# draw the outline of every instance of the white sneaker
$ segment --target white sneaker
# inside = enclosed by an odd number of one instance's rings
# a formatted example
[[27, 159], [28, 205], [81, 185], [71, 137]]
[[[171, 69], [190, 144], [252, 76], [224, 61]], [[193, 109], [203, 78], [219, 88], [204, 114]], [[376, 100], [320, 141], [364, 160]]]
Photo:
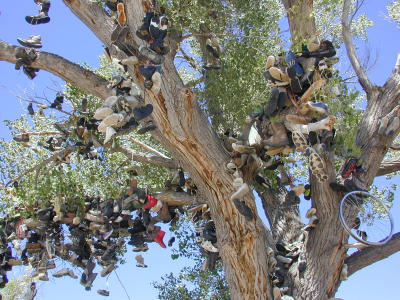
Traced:
[[120, 122], [120, 114], [114, 113], [113, 113], [109, 115], [102, 121], [106, 127], [115, 126]]
[[97, 128], [99, 132], [105, 133], [107, 128], [107, 127], [103, 121], [98, 125], [98, 128]]
[[113, 111], [110, 107], [101, 106], [103, 107], [98, 108], [95, 113], [93, 117], [97, 120], [102, 120], [114, 112]]

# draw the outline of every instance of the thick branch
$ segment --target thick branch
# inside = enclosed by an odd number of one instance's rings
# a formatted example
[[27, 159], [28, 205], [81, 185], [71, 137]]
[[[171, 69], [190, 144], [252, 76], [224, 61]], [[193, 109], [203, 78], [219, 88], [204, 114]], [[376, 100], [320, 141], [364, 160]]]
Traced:
[[376, 176], [380, 176], [389, 174], [400, 170], [400, 157], [393, 157], [395, 158], [391, 158], [383, 160], [380, 165], [377, 173]]
[[348, 267], [348, 277], [363, 268], [383, 259], [384, 259], [397, 252], [400, 251], [400, 233], [396, 233], [389, 242], [382, 246], [370, 247], [364, 249], [356, 252], [347, 258], [345, 261]]
[[342, 33], [348, 56], [351, 63], [358, 77], [360, 83], [362, 87], [366, 93], [370, 93], [372, 89], [372, 85], [365, 71], [362, 67], [357, 56], [351, 35], [350, 30], [349, 16], [350, 10], [351, 0], [344, 0], [342, 18]]
[[[42, 51], [37, 51], [37, 59], [30, 65], [34, 68], [42, 69], [52, 73], [57, 76], [70, 83], [93, 95], [103, 99], [107, 97], [109, 93], [109, 89], [107, 87], [108, 81], [92, 72], [57, 55]], [[16, 63], [15, 52], [20, 47], [12, 45], [0, 40], [0, 60], [12, 63]]]
[[153, 154], [143, 153], [139, 152], [119, 146], [114, 148], [110, 151], [115, 152], [120, 152], [126, 155], [129, 159], [144, 163], [147, 163], [172, 169], [176, 169], [178, 167], [176, 163], [171, 159], [158, 156]]

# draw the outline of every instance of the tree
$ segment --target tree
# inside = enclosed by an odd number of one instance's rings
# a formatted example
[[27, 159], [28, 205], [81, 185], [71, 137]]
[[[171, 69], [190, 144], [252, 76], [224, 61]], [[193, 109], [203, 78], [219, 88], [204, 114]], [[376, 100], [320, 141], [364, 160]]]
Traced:
[[[370, 187], [375, 177], [399, 170], [399, 160], [385, 157], [399, 131], [398, 127], [391, 137], [378, 133], [382, 117], [391, 120], [398, 114], [400, 93], [400, 55], [391, 76], [382, 87], [374, 86], [370, 81], [355, 52], [350, 30], [349, 16], [352, 9], [349, 0], [329, 2], [325, 1], [275, 0], [255, 1], [198, 1], [165, 1], [167, 10], [174, 22], [168, 40], [171, 50], [164, 61], [161, 92], [157, 94], [142, 90], [146, 102], [154, 106], [152, 117], [158, 128], [151, 134], [171, 158], [161, 155], [146, 156], [118, 145], [106, 150], [110, 164], [117, 168], [123, 157], [111, 152], [120, 152], [139, 161], [167, 168], [182, 167], [193, 179], [203, 200], [209, 205], [216, 227], [219, 251], [232, 299], [272, 299], [272, 284], [269, 276], [268, 247], [276, 251], [276, 242], [289, 244], [300, 239], [303, 225], [297, 203], [285, 186], [279, 185], [264, 191], [255, 187], [262, 200], [265, 213], [270, 223], [270, 229], [266, 228], [257, 215], [253, 194], [249, 193], [244, 200], [256, 217], [251, 221], [246, 220], [237, 210], [230, 197], [235, 190], [232, 184], [234, 177], [224, 170], [230, 157], [222, 142], [222, 133], [229, 128], [237, 133], [245, 115], [264, 101], [264, 86], [258, 79], [269, 51], [278, 53], [281, 36], [277, 22], [285, 9], [288, 15], [292, 40], [295, 45], [310, 38], [319, 25], [312, 12], [323, 10], [334, 12], [338, 7], [342, 8], [342, 33], [348, 56], [366, 97], [366, 104], [357, 127], [354, 120], [359, 117], [355, 114], [349, 114], [354, 131], [354, 142], [358, 149], [366, 172], [364, 176], [366, 187]], [[324, 219], [307, 237], [303, 245], [303, 261], [308, 262], [305, 270], [300, 277], [297, 269], [300, 260], [293, 263], [285, 275], [285, 282], [295, 299], [325, 299], [333, 297], [342, 280], [340, 276], [343, 265], [347, 265], [349, 275], [400, 250], [400, 235], [396, 233], [386, 245], [364, 249], [348, 256], [346, 245], [349, 237], [341, 225], [338, 215], [341, 193], [330, 191], [329, 182], [319, 182], [310, 172], [309, 176], [312, 192], [312, 207], [317, 208], [319, 217]], [[110, 93], [107, 74], [96, 73], [51, 53], [37, 51], [38, 55], [32, 66], [55, 74], [74, 86], [69, 89], [77, 98], [84, 93], [91, 94], [89, 106], [94, 108], [99, 105], [95, 97], [104, 100]], [[196, 69], [196, 61], [185, 53], [184, 41], [189, 40], [195, 54], [202, 55], [204, 46], [204, 28], [222, 37], [224, 49], [223, 70], [197, 78], [178, 71], [174, 63], [180, 53]], [[115, 25], [108, 11], [101, 5], [88, 0], [63, 0], [64, 4], [108, 47], [112, 46], [111, 36]], [[125, 41], [135, 49], [140, 45], [135, 33], [147, 6], [147, 2], [125, 0], [129, 33]], [[40, 176], [41, 169], [47, 170], [47, 163], [56, 160], [58, 154], [20, 173], [18, 169], [9, 175], [11, 183], [34, 171]], [[333, 151], [327, 151], [322, 155], [330, 181], [335, 180], [337, 164]], [[16, 63], [15, 53], [20, 47], [0, 42], [0, 60]], [[72, 197], [90, 185], [76, 178], [66, 186], [76, 188], [58, 191]], [[90, 168], [81, 167], [83, 179], [108, 172], [93, 164]], [[102, 175], [101, 194], [118, 194], [117, 188]], [[63, 171], [53, 168], [46, 176], [50, 187]], [[142, 87], [143, 79], [131, 65], [127, 72]], [[27, 186], [35, 186], [35, 177], [31, 176]], [[72, 147], [64, 150], [63, 155], [76, 150]], [[354, 96], [349, 92], [345, 96], [348, 102]], [[44, 130], [51, 130], [51, 126], [42, 125]], [[139, 62], [145, 62], [144, 57], [138, 55]], [[216, 20], [208, 15], [217, 12]], [[119, 51], [118, 56], [125, 58], [126, 54]], [[260, 51], [260, 41], [266, 43]], [[243, 98], [251, 100], [243, 104]], [[343, 99], [343, 105], [351, 105]], [[343, 128], [338, 124], [338, 133]], [[39, 191], [46, 195], [46, 189]], [[336, 31], [331, 31], [333, 39]]]

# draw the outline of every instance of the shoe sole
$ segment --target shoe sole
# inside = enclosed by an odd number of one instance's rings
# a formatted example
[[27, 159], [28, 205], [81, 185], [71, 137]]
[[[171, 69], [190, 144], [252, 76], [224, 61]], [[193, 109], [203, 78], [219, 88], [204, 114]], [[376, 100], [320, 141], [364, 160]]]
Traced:
[[22, 41], [24, 40], [17, 39], [17, 40], [22, 46], [27, 47], [38, 48], [42, 48], [42, 44], [38, 44], [26, 42]]
[[304, 152], [308, 146], [308, 144], [305, 139], [305, 138], [301, 133], [297, 132], [292, 132], [292, 140], [296, 148], [296, 151], [300, 152]]
[[44, 24], [50, 22], [50, 17], [46, 16], [48, 17], [38, 19], [34, 17], [28, 16], [26, 16], [25, 19], [29, 24], [33, 25]]
[[311, 153], [309, 157], [309, 166], [312, 173], [317, 179], [318, 181], [323, 182], [327, 180], [328, 178], [324, 170], [325, 170], [325, 165], [321, 157], [315, 152], [315, 151]]

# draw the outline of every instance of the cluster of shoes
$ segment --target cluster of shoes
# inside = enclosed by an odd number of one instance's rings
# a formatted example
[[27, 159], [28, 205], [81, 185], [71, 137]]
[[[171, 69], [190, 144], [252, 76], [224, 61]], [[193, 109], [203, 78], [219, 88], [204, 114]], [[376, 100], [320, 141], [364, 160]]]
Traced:
[[[140, 97], [140, 91], [136, 84], [132, 82], [132, 80], [119, 76], [115, 76], [112, 83], [112, 95], [105, 100], [101, 107], [96, 110], [93, 118], [101, 121], [97, 128], [99, 132], [105, 133], [105, 137], [104, 144], [107, 144], [116, 134], [118, 130], [122, 130], [136, 128], [139, 124], [138, 122], [143, 120], [149, 117], [153, 110], [153, 106], [151, 104], [143, 105], [144, 100]], [[156, 128], [155, 124], [149, 119], [138, 131], [139, 134], [143, 134]]]
[[154, 9], [146, 13], [141, 26], [137, 29], [136, 34], [139, 38], [147, 42], [147, 46], [143, 45], [139, 47], [139, 53], [148, 59], [147, 64], [139, 66], [139, 71], [144, 77], [144, 85], [146, 89], [151, 90], [157, 95], [159, 93], [161, 86], [161, 74], [163, 74], [162, 66], [161, 65], [164, 59], [163, 55], [166, 55], [170, 50], [168, 46], [164, 44], [164, 40], [167, 35], [168, 23], [168, 19], [165, 13], [165, 8], [161, 6], [160, 10]]
[[274, 286], [273, 291], [274, 300], [287, 299], [285, 300], [295, 299], [289, 295], [290, 291], [289, 288], [284, 286], [284, 279], [289, 269], [293, 263], [298, 263], [298, 269], [299, 273], [305, 272], [306, 267], [306, 263], [304, 259], [302, 259], [302, 250], [303, 244], [301, 240], [305, 237], [301, 234], [300, 240], [290, 244], [276, 243], [276, 254], [272, 248], [268, 248], [267, 252], [268, 260], [268, 267], [271, 280]]
[[166, 180], [165, 185], [166, 191], [183, 192], [185, 192], [190, 195], [196, 195], [197, 189], [197, 188], [193, 183], [191, 178], [185, 178], [185, 176], [182, 168], [178, 168], [174, 173], [172, 179]]
[[[37, 57], [37, 52], [33, 49], [20, 49], [20, 48], [16, 50], [15, 56], [17, 60], [15, 65], [15, 69], [19, 70], [22, 65], [23, 71], [27, 76], [31, 80], [36, 77], [36, 73], [39, 69], [31, 67], [31, 65]], [[25, 19], [27, 22], [34, 25], [47, 23], [51, 20], [48, 14], [50, 7], [50, 0], [33, 0], [39, 7], [39, 14], [32, 16], [26, 16]], [[20, 38], [16, 39], [22, 46], [32, 48], [42, 48], [41, 35], [33, 35], [29, 39]]]
[[[214, 270], [216, 261], [219, 259], [219, 251], [216, 245], [217, 241], [216, 232], [214, 221], [208, 220], [203, 226], [195, 228], [196, 232], [196, 240], [198, 244], [199, 244], [201, 248], [201, 252], [206, 258], [203, 265], [202, 269], [203, 271], [210, 270], [210, 271]], [[203, 208], [203, 204], [199, 206]]]
[[[177, 206], [169, 206], [156, 198], [144, 190], [137, 187], [137, 180], [133, 179], [125, 196], [118, 199], [107, 199], [103, 201], [99, 198], [87, 197], [83, 208], [74, 201], [62, 197], [54, 199], [46, 206], [40, 209], [32, 207], [29, 210], [31, 217], [23, 218], [19, 215], [11, 217], [5, 216], [0, 221], [1, 263], [1, 286], [4, 287], [8, 280], [6, 274], [15, 265], [31, 265], [35, 271], [33, 275], [39, 280], [49, 280], [48, 271], [56, 268], [53, 258], [58, 257], [83, 270], [80, 282], [86, 290], [90, 290], [97, 275], [94, 271], [96, 265], [95, 260], [102, 267], [101, 276], [106, 276], [114, 270], [119, 259], [117, 254], [125, 243], [124, 238], [130, 236], [129, 244], [134, 246], [133, 251], [139, 252], [148, 250], [147, 242], [157, 242], [161, 247], [166, 248], [164, 241], [165, 232], [155, 224], [160, 222], [168, 223], [179, 218], [178, 210], [183, 213], [182, 208]], [[53, 277], [69, 276], [73, 278], [77, 278], [72, 269], [64, 268], [53, 273]], [[137, 256], [138, 267], [146, 267], [141, 256]], [[98, 290], [99, 294], [108, 296], [110, 292], [103, 290]], [[171, 247], [176, 238], [172, 237], [167, 244]], [[136, 176], [138, 171], [134, 170], [126, 170]], [[132, 211], [136, 211], [136, 217], [132, 218]], [[17, 256], [12, 257], [13, 247]]]

